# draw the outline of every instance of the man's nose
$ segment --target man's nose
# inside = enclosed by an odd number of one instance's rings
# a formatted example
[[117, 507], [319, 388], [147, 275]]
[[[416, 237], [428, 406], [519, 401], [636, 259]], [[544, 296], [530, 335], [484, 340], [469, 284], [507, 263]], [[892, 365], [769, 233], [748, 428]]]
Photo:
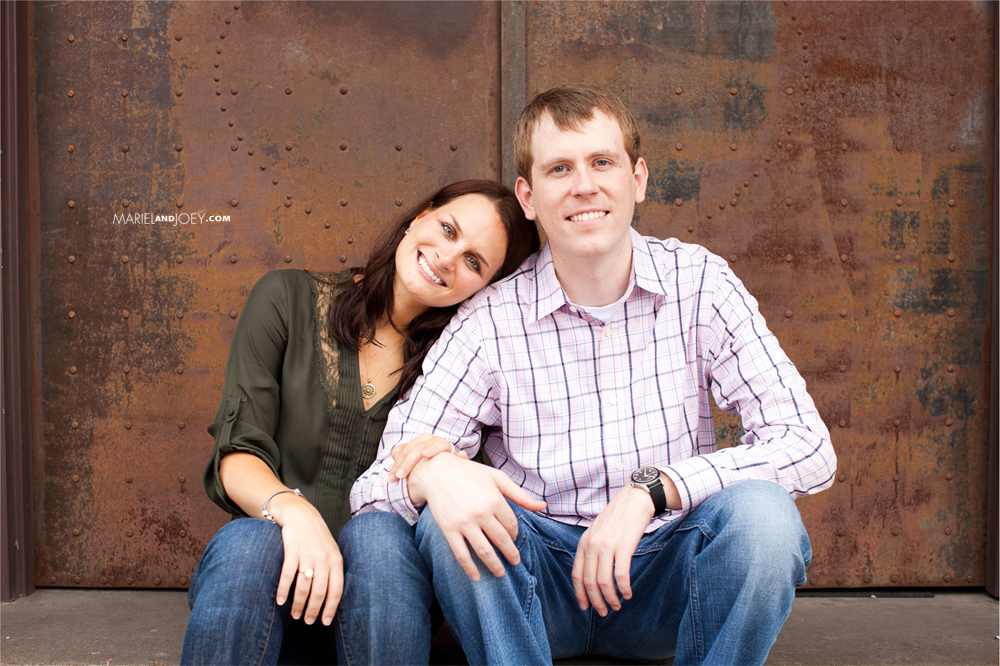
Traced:
[[573, 194], [578, 195], [585, 195], [594, 193], [596, 190], [596, 183], [588, 169], [578, 169], [576, 173], [573, 185]]

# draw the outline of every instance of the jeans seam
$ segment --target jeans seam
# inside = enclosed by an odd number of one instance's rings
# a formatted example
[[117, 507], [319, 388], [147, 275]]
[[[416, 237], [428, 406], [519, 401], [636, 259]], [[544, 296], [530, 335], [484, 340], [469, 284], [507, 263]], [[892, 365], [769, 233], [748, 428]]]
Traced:
[[268, 630], [261, 653], [260, 658], [258, 662], [258, 666], [262, 665], [267, 651], [267, 647], [269, 643], [277, 607], [275, 603], [272, 607], [272, 615]]
[[[348, 642], [345, 640], [341, 640], [344, 651], [344, 655], [347, 662], [348, 666], [353, 662], [348, 652]], [[342, 614], [338, 613], [335, 615], [335, 619], [340, 629], [340, 634], [343, 638], [345, 635], [344, 629], [342, 621], [341, 615]]]
[[690, 576], [690, 605], [692, 620], [692, 634], [696, 663], [700, 664], [704, 662], [703, 645], [698, 599], [695, 565], [695, 561], [692, 560], [689, 576]]

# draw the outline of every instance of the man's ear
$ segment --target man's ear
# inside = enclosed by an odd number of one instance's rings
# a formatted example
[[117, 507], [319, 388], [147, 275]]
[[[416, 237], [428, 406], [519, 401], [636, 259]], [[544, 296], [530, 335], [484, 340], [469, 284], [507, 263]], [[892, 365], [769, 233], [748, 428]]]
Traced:
[[646, 188], [648, 180], [648, 168], [644, 159], [641, 157], [637, 159], [634, 171], [634, 176], [637, 188], [636, 189], [635, 203], [640, 203], [644, 200]]
[[524, 212], [526, 218], [530, 220], [537, 220], [537, 214], [532, 204], [532, 196], [531, 187], [525, 179], [519, 176], [515, 184], [515, 194]]

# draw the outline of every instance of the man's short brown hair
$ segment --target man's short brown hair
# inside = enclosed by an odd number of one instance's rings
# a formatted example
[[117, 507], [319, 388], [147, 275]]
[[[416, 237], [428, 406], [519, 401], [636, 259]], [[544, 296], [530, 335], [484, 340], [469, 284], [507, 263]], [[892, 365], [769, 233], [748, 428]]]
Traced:
[[633, 170], [640, 155], [640, 135], [634, 116], [623, 99], [616, 93], [590, 85], [577, 84], [552, 88], [536, 96], [520, 115], [515, 126], [513, 135], [514, 163], [518, 174], [531, 184], [531, 170], [533, 163], [531, 144], [534, 127], [547, 112], [552, 118], [557, 128], [563, 131], [578, 130], [581, 124], [593, 118], [596, 108], [617, 122], [623, 133], [625, 148], [630, 160], [630, 165]]

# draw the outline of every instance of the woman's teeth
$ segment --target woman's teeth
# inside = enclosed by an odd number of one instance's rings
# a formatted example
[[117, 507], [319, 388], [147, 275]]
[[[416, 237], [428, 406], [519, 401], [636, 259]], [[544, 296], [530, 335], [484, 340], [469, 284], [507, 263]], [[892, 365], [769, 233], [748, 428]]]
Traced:
[[425, 259], [423, 255], [418, 255], [418, 263], [427, 276], [438, 285], [444, 285], [444, 282], [434, 273], [429, 265]]
[[583, 213], [571, 216], [568, 219], [574, 222], [581, 222], [594, 220], [603, 217], [607, 214], [607, 211], [590, 211], [592, 212]]

